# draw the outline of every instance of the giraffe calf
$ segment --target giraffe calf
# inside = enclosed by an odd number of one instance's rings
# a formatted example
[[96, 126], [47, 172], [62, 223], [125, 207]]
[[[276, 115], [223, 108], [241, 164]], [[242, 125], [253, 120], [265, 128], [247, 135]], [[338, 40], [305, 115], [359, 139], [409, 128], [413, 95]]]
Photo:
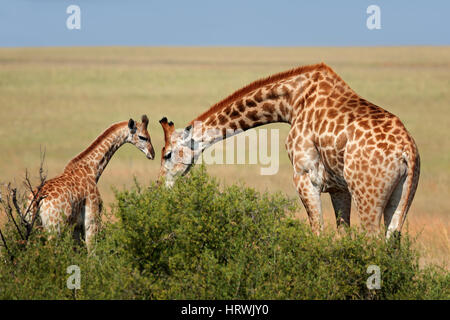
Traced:
[[[140, 124], [132, 119], [114, 124], [108, 128], [86, 149], [69, 162], [66, 166], [62, 174], [45, 182], [39, 193], [41, 200], [39, 213], [44, 230], [52, 230], [59, 231], [63, 224], [75, 225], [75, 237], [80, 237], [83, 232], [88, 250], [92, 249], [92, 240], [98, 229], [102, 206], [102, 202], [97, 185], [98, 180], [115, 152], [126, 143], [131, 143], [144, 153], [148, 159], [154, 159], [155, 154], [147, 128], [149, 119], [143, 114]], [[34, 207], [26, 218], [29, 222], [36, 214], [38, 208]]]

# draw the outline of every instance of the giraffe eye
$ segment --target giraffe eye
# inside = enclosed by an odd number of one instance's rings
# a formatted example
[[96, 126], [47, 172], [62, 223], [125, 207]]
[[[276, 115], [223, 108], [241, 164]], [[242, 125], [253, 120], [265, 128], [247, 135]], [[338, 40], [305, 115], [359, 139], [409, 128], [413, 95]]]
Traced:
[[148, 138], [140, 135], [138, 136], [140, 140], [147, 141], [148, 141]]
[[164, 155], [164, 159], [167, 160], [171, 158], [171, 156], [172, 152], [170, 151]]

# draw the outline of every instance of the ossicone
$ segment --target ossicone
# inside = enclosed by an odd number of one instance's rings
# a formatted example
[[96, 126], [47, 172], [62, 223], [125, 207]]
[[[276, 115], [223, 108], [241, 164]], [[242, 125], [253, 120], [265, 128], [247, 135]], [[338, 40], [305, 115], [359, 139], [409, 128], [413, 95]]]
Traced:
[[149, 120], [146, 114], [142, 115], [141, 119], [142, 123], [146, 126], [148, 126]]
[[160, 125], [161, 124], [164, 124], [168, 122], [167, 117], [163, 117], [163, 118], [159, 120]]
[[167, 117], [163, 117], [160, 121], [159, 119], [160, 124], [168, 124], [169, 128], [170, 127], [174, 126], [174, 124], [171, 120], [169, 123]]

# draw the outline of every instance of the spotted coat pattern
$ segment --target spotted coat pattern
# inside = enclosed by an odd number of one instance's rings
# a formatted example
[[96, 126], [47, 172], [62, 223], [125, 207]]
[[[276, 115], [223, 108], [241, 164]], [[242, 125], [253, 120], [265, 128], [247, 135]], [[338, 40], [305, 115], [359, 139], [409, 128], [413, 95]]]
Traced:
[[[125, 143], [132, 143], [150, 159], [154, 159], [154, 151], [149, 134], [147, 130], [148, 118], [144, 115], [140, 124], [131, 119], [127, 121], [114, 124], [107, 129], [85, 150], [67, 164], [62, 174], [45, 182], [39, 194], [43, 199], [40, 203], [39, 213], [43, 228], [47, 230], [54, 229], [58, 232], [63, 224], [75, 225], [76, 236], [79, 237], [84, 233], [87, 246], [91, 247], [92, 238], [98, 230], [99, 217], [102, 203], [97, 183], [113, 154]], [[35, 206], [27, 218], [30, 221], [38, 211]], [[31, 201], [32, 194], [29, 197]]]
[[[352, 199], [359, 214], [362, 226], [370, 233], [379, 232], [383, 215], [388, 237], [395, 231], [400, 232], [416, 190], [420, 171], [419, 155], [415, 142], [398, 117], [359, 96], [329, 67], [323, 63], [294, 69], [255, 82], [237, 91], [193, 120], [185, 130], [189, 132], [192, 124], [200, 121], [202, 128], [192, 135], [194, 142], [208, 139], [213, 142], [224, 138], [227, 129], [244, 130], [275, 122], [283, 122], [292, 125], [285, 144], [293, 169], [293, 182], [306, 209], [312, 229], [317, 235], [323, 228], [323, 221], [320, 194], [326, 192], [330, 194], [338, 226], [349, 225]], [[192, 149], [192, 142], [184, 139], [188, 134], [175, 132], [164, 118], [161, 122], [166, 137], [161, 160], [160, 176], [170, 183], [178, 176], [188, 171], [192, 164], [174, 163], [167, 155], [172, 152], [193, 153], [193, 160], [204, 148]], [[204, 133], [213, 128], [218, 130], [220, 136], [206, 137]]]

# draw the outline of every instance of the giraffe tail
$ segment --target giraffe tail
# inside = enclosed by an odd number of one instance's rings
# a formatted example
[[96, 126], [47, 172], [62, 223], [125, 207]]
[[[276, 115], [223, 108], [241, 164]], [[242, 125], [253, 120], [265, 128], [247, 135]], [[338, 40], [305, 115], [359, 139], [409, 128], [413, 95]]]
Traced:
[[401, 197], [390, 224], [387, 231], [386, 237], [388, 238], [395, 232], [400, 233], [415, 194], [418, 184], [419, 177], [420, 173], [420, 159], [417, 147], [413, 146], [415, 147], [403, 153], [402, 157], [406, 164], [406, 175], [402, 188]]

